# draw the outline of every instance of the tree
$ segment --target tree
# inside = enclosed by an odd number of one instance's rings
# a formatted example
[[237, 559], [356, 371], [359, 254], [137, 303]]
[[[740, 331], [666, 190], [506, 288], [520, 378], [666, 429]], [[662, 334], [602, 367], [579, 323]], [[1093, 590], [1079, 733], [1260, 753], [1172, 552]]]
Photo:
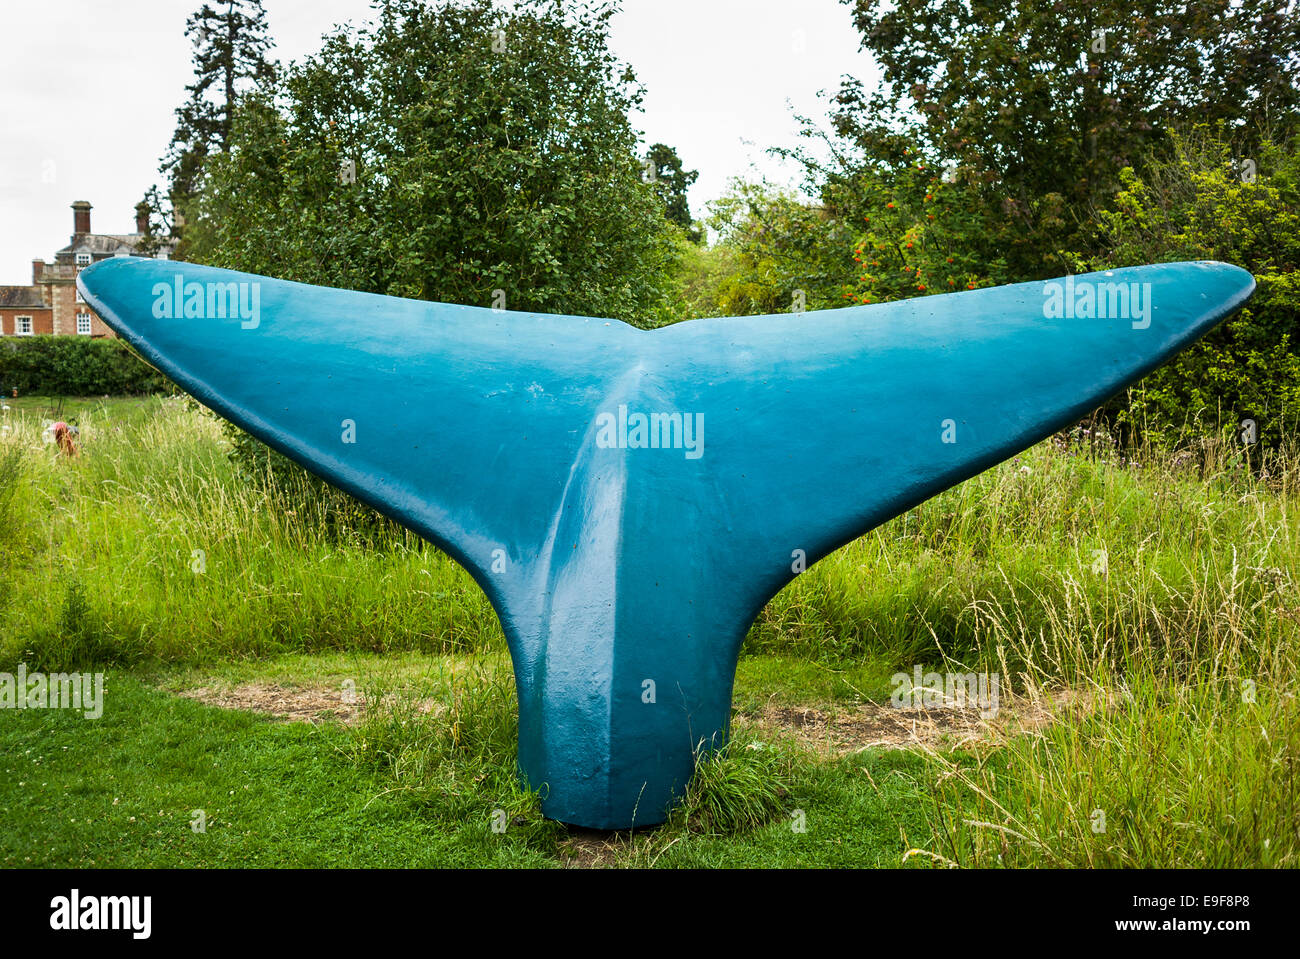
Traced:
[[653, 185], [664, 202], [668, 220], [680, 226], [694, 243], [703, 240], [703, 233], [695, 225], [692, 219], [687, 194], [689, 187], [698, 179], [698, 171], [685, 171], [682, 162], [675, 149], [665, 144], [656, 143], [648, 150], [646, 164], [646, 177]]
[[907, 164], [891, 171], [862, 170], [850, 181], [835, 179], [826, 186], [826, 196], [841, 214], [852, 211], [860, 235], [852, 255], [858, 267], [857, 276], [843, 287], [842, 298], [865, 304], [993, 286], [1011, 281], [1005, 259], [987, 246], [988, 218], [977, 191], [945, 174], [915, 150], [906, 149]]
[[571, 8], [554, 0], [530, 0], [505, 10], [486, 0], [466, 0], [432, 8], [417, 0], [379, 0], [375, 22], [361, 31], [340, 30], [327, 38], [321, 51], [290, 70], [275, 93], [246, 96], [236, 109], [228, 155], [211, 157], [190, 230], [195, 258], [203, 262], [306, 282], [396, 295], [508, 309], [611, 316], [649, 327], [665, 320], [674, 242], [654, 189], [644, 181], [629, 111], [639, 106], [642, 92], [634, 77], [607, 49], [609, 8]]
[[1300, 23], [1291, 0], [1114, 0], [1091, 4], [1026, 0], [854, 0], [854, 19], [864, 47], [881, 66], [885, 83], [873, 92], [855, 80], [845, 80], [834, 101], [833, 132], [856, 147], [863, 165], [879, 170], [903, 169], [920, 153], [936, 166], [946, 167], [981, 200], [985, 252], [1003, 257], [1013, 278], [1031, 279], [1060, 273], [1065, 263], [1061, 250], [1074, 249], [1088, 233], [1094, 209], [1107, 203], [1119, 187], [1119, 172], [1168, 147], [1169, 123], [1185, 115], [1223, 124], [1237, 155], [1250, 155], [1261, 142], [1296, 132], [1300, 99], [1295, 80], [1300, 57]]
[[1141, 176], [1131, 168], [1121, 171], [1122, 190], [1099, 218], [1099, 244], [1107, 248], [1103, 255], [1078, 258], [1080, 270], [1098, 270], [1149, 263], [1205, 259], [1228, 261], [1252, 271], [1259, 286], [1243, 311], [1143, 380], [1128, 396], [1113, 400], [1106, 410], [1124, 429], [1169, 442], [1177, 442], [1189, 431], [1224, 430], [1269, 448], [1277, 446], [1300, 425], [1300, 136], [1285, 144], [1262, 144], [1245, 170], [1222, 131], [1201, 123], [1184, 134], [1173, 132], [1173, 155], [1148, 161]]
[[194, 45], [195, 81], [186, 87], [188, 98], [176, 111], [177, 127], [159, 171], [169, 178], [168, 196], [173, 207], [180, 213], [176, 227], [183, 223], [186, 208], [195, 196], [208, 158], [228, 149], [237, 97], [249, 87], [272, 84], [277, 66], [267, 55], [271, 47], [263, 0], [216, 0], [216, 9], [208, 2], [188, 18], [185, 33]]
[[712, 291], [717, 305], [710, 313], [726, 315], [752, 315], [822, 309], [844, 305], [839, 295], [853, 274], [843, 252], [852, 246], [853, 234], [829, 216], [823, 205], [808, 202], [772, 183], [733, 180], [728, 193], [710, 205], [709, 223], [719, 238], [710, 252], [714, 254]]

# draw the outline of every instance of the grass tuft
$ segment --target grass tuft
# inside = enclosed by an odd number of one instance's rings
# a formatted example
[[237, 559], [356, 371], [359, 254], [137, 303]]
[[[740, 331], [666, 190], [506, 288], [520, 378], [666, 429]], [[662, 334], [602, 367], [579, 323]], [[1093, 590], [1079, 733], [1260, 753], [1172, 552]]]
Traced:
[[701, 742], [696, 751], [695, 773], [681, 801], [674, 807], [669, 828], [713, 835], [733, 834], [755, 829], [787, 815], [794, 786], [796, 757], [790, 749], [755, 739], [738, 740], [734, 738], [721, 748], [711, 749]]

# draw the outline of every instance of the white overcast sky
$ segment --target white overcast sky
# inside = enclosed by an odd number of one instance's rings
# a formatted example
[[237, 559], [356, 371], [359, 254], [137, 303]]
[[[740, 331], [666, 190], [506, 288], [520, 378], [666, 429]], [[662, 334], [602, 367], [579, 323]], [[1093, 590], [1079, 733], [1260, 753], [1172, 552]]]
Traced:
[[[0, 36], [7, 38], [0, 62], [0, 284], [29, 283], [32, 257], [49, 258], [69, 240], [73, 200], [90, 200], [95, 232], [122, 233], [134, 230], [134, 205], [158, 178], [157, 165], [174, 129], [174, 111], [192, 77], [192, 47], [183, 33], [185, 20], [202, 0], [71, 0], [43, 5], [0, 0]], [[661, 141], [676, 147], [687, 167], [701, 174], [690, 195], [693, 214], [724, 191], [730, 177], [762, 175], [794, 185], [797, 172], [764, 155], [765, 148], [797, 142], [793, 111], [824, 119], [827, 105], [817, 92], [834, 89], [845, 72], [870, 81], [876, 76], [852, 26], [850, 9], [838, 0], [625, 0], [612, 26], [611, 46], [618, 57], [632, 64], [647, 91], [643, 112], [632, 117], [648, 144]], [[369, 0], [264, 0], [277, 57], [283, 64], [318, 50], [321, 35], [339, 22], [366, 22], [371, 13]]]

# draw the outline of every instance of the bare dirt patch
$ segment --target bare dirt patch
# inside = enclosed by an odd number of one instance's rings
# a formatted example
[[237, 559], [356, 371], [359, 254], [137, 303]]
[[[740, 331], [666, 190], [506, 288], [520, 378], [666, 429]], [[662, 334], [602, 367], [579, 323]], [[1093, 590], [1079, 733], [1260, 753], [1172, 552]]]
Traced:
[[[362, 693], [353, 691], [347, 694], [340, 687], [315, 684], [297, 685], [261, 682], [252, 682], [236, 685], [210, 685], [181, 690], [176, 694], [213, 706], [229, 709], [239, 709], [266, 715], [279, 720], [316, 723], [323, 722], [339, 722], [350, 725], [357, 722], [369, 705]], [[437, 714], [445, 710], [444, 703], [431, 699], [406, 700], [394, 693], [380, 697], [379, 704], [388, 708], [409, 707], [422, 714]]]
[[292, 686], [269, 683], [252, 682], [231, 687], [204, 686], [180, 691], [179, 695], [222, 708], [244, 710], [268, 715], [281, 720], [309, 722], [333, 721], [351, 723], [359, 719], [364, 705], [364, 699], [360, 693], [353, 694], [353, 702], [346, 701], [343, 691], [336, 687], [314, 686]]
[[[1066, 690], [1035, 697], [1004, 697], [995, 715], [985, 717], [978, 708], [896, 708], [887, 703], [800, 706], [770, 702], [757, 712], [737, 712], [734, 724], [763, 736], [787, 738], [824, 756], [870, 748], [953, 747], [975, 742], [997, 742], [1013, 735], [1041, 728], [1052, 722], [1068, 706], [1081, 700], [1079, 694]], [[368, 704], [360, 692], [347, 696], [336, 686], [252, 682], [236, 685], [207, 685], [180, 691], [179, 695], [222, 708], [247, 710], [285, 721], [357, 723]], [[576, 834], [570, 841], [579, 859], [605, 859], [610, 851], [590, 844], [593, 837]], [[419, 712], [441, 712], [444, 704], [423, 699], [414, 705]]]
[[824, 708], [791, 706], [770, 702], [758, 713], [738, 713], [734, 720], [737, 727], [750, 729], [762, 736], [780, 736], [826, 756], [871, 748], [952, 747], [981, 742], [999, 742], [1007, 737], [1045, 727], [1079, 697], [1068, 690], [1030, 698], [1005, 698], [994, 715], [984, 715], [979, 708], [896, 708], [885, 702], [830, 706]]
[[607, 868], [618, 864], [618, 858], [626, 849], [625, 833], [602, 830], [596, 830], [570, 826], [570, 836], [558, 844], [565, 864], [568, 868]]

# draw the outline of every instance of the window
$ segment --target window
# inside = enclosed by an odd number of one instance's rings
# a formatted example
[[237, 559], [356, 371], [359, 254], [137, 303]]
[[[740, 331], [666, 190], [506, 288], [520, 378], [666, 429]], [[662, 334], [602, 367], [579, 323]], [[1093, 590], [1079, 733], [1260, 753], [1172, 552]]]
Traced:
[[32, 320], [32, 316], [15, 316], [15, 335], [33, 335]]
[[77, 335], [91, 335], [91, 317], [89, 313], [78, 313], [76, 321]]
[[78, 252], [75, 257], [75, 262], [77, 266], [87, 266], [91, 264], [92, 260], [92, 255], [88, 252]]

